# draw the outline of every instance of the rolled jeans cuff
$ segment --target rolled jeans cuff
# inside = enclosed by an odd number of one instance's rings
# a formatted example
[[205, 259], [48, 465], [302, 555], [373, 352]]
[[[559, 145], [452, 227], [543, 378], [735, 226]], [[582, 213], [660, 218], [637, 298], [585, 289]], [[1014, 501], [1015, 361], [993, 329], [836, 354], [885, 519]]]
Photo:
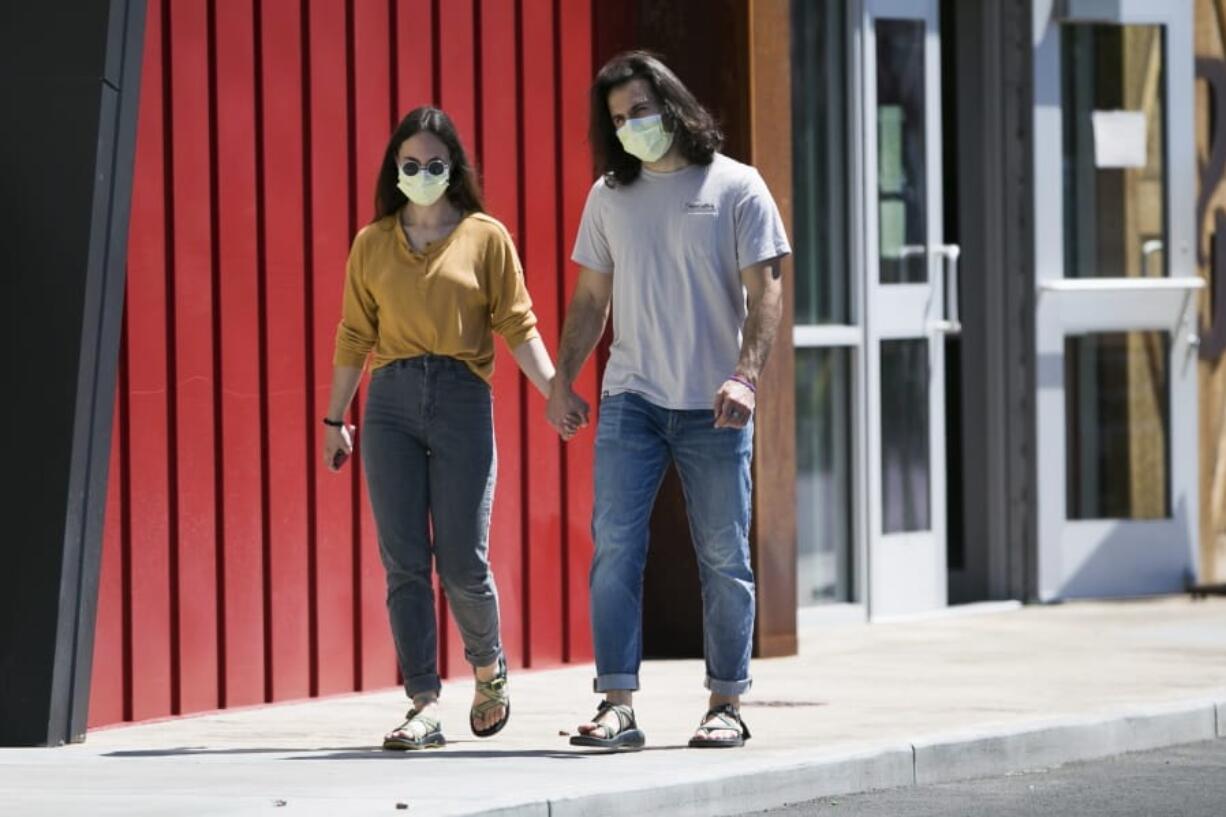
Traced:
[[638, 674], [604, 674], [598, 676], [594, 679], [593, 686], [595, 692], [600, 693], [611, 691], [637, 691], [639, 687]]
[[415, 675], [405, 680], [405, 689], [408, 696], [411, 699], [417, 695], [431, 692], [438, 693], [441, 689], [441, 684], [439, 676], [435, 673], [425, 673], [427, 674]]
[[466, 661], [473, 667], [485, 667], [494, 664], [504, 655], [501, 646], [496, 646], [492, 649], [478, 653], [472, 653], [467, 650], [465, 652]]
[[752, 685], [752, 678], [736, 681], [726, 681], [720, 680], [707, 676], [705, 680], [705, 687], [713, 693], [726, 696], [738, 696], [748, 692]]

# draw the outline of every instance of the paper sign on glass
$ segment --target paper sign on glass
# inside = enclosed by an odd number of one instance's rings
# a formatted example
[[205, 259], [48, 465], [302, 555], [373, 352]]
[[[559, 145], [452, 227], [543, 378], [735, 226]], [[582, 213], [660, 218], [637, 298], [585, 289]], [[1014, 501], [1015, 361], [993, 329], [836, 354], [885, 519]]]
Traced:
[[1114, 168], [1145, 167], [1147, 163], [1146, 133], [1147, 127], [1145, 113], [1140, 111], [1110, 110], [1092, 112], [1092, 119], [1095, 148], [1095, 165], [1100, 168]]

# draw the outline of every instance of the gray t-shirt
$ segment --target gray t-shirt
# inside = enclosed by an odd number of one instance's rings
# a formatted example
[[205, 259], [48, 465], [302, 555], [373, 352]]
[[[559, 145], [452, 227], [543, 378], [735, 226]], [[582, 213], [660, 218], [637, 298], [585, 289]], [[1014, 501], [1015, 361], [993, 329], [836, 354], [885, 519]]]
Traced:
[[733, 373], [740, 354], [741, 332], [746, 316], [746, 297], [740, 274], [744, 268], [791, 253], [780, 214], [763, 180], [755, 169], [717, 153], [710, 166], [692, 165], [668, 174], [646, 171], [631, 185], [610, 187], [602, 177], [589, 192], [572, 258], [576, 263], [601, 273], [612, 273], [614, 339], [603, 385], [603, 393], [636, 392], [655, 405], [671, 409], [711, 409], [719, 386]]

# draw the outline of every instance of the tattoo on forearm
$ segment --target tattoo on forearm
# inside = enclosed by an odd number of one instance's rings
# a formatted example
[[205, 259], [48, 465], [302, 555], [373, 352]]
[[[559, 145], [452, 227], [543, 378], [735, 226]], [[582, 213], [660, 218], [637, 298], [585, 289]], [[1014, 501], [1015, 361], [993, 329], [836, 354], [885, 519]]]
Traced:
[[603, 310], [586, 298], [575, 298], [572, 302], [565, 321], [558, 356], [558, 375], [567, 382], [572, 382], [598, 342], [607, 320], [607, 308]]
[[742, 348], [738, 368], [747, 372], [755, 378], [760, 374], [767, 360], [782, 317], [782, 300], [781, 293], [764, 293], [752, 307], [747, 318], [743, 331]]

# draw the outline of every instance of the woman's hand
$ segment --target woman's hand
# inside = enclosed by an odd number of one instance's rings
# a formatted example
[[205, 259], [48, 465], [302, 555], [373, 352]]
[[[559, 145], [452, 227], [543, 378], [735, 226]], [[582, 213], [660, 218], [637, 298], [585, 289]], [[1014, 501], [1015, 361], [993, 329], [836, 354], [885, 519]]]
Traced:
[[350, 456], [353, 450], [353, 438], [354, 426], [346, 424], [342, 427], [326, 426], [324, 438], [323, 451], [325, 468], [333, 472], [339, 472], [344, 463]]
[[572, 388], [556, 376], [552, 382], [547, 407], [547, 419], [564, 440], [568, 441], [576, 435], [580, 428], [587, 426], [590, 408], [587, 402], [574, 392]]

